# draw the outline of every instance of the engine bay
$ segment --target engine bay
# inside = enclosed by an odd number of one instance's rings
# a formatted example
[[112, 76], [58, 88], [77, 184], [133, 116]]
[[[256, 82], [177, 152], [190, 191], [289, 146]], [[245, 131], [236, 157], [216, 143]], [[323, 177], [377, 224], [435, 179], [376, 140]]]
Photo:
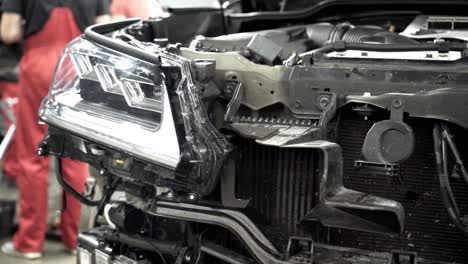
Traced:
[[[176, 16], [137, 22], [129, 21], [91, 28], [84, 37], [68, 47], [63, 60], [78, 68], [78, 77], [64, 86], [76, 90], [53, 93], [44, 101], [39, 117], [51, 126], [39, 153], [79, 159], [97, 168], [108, 184], [102, 201], [83, 201], [98, 208], [112, 226], [97, 228], [81, 236], [80, 254], [99, 254], [105, 259], [116, 259], [117, 263], [457, 263], [467, 263], [468, 227], [468, 174], [465, 167], [467, 138], [468, 74], [468, 17], [423, 14], [349, 21], [318, 21], [310, 24], [296, 23], [281, 27], [250, 31], [232, 30], [230, 34], [213, 34], [218, 26], [209, 15], [197, 14], [193, 24], [182, 30]], [[120, 128], [101, 127], [97, 118], [103, 112], [120, 122]], [[105, 76], [117, 76], [123, 90], [108, 92], [119, 85], [103, 87]], [[82, 119], [94, 125], [87, 127], [79, 122], [62, 123], [83, 113], [90, 115]], [[117, 58], [128, 57], [141, 68], [122, 67]], [[117, 189], [126, 193], [126, 201], [111, 201], [111, 193]], [[131, 130], [136, 126], [145, 127], [144, 133]], [[140, 139], [125, 140], [128, 134]], [[132, 92], [131, 82], [139, 88]], [[189, 34], [194, 29], [203, 34]], [[107, 58], [100, 54], [113, 53]]]

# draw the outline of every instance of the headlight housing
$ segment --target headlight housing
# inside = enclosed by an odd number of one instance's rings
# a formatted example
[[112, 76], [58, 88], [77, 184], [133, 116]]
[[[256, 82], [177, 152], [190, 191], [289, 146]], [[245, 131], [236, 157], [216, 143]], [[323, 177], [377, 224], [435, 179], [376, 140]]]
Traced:
[[59, 63], [49, 94], [42, 104], [39, 115], [42, 120], [51, 125], [65, 129], [73, 133], [84, 136], [94, 141], [102, 143], [170, 168], [176, 168], [180, 158], [180, 152], [177, 138], [162, 73], [157, 66], [151, 64], [94, 44], [82, 38], [78, 38], [68, 45]]
[[230, 149], [230, 145], [222, 135], [212, 126], [199, 98], [200, 90], [191, 79], [190, 62], [171, 54], [161, 53], [159, 65], [117, 51], [95, 43], [80, 36], [67, 46], [59, 62], [48, 96], [43, 100], [39, 113], [40, 119], [52, 126], [89, 141], [119, 151], [137, 160], [152, 165], [135, 173], [144, 174], [145, 181], [160, 186], [170, 187], [181, 191], [194, 192], [203, 195], [210, 193], [214, 187], [222, 164]]

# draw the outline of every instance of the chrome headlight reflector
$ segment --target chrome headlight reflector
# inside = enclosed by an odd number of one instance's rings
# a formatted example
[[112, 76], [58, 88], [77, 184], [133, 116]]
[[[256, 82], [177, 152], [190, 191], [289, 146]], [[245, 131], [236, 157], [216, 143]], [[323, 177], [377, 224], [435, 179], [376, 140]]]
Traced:
[[180, 148], [174, 124], [163, 74], [158, 66], [129, 56], [95, 44], [79, 36], [67, 46], [58, 65], [49, 94], [44, 100], [39, 113], [40, 119], [49, 124], [99, 143], [107, 145], [122, 151], [171, 169], [175, 169], [180, 159]]

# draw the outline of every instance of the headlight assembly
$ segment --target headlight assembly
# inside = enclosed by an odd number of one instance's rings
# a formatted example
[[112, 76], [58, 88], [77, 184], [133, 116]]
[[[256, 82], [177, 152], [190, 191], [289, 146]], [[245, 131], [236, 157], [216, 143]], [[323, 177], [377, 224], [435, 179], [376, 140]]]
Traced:
[[87, 40], [79, 38], [68, 45], [60, 61], [48, 96], [43, 102], [40, 112], [40, 118], [47, 123], [110, 146], [170, 168], [176, 168], [180, 157], [179, 145], [165, 88], [162, 72], [154, 65], [96, 45]]
[[137, 173], [144, 174], [145, 181], [159, 186], [170, 187], [181, 191], [194, 192], [203, 195], [210, 193], [214, 187], [222, 164], [230, 148], [229, 142], [211, 125], [202, 106], [199, 89], [192, 81], [190, 74], [190, 62], [169, 54], [161, 54], [161, 64], [152, 63], [80, 37], [70, 43], [65, 50], [57, 68], [48, 96], [44, 99], [39, 112], [40, 119], [51, 126], [88, 141], [113, 149], [134, 159], [150, 165]]

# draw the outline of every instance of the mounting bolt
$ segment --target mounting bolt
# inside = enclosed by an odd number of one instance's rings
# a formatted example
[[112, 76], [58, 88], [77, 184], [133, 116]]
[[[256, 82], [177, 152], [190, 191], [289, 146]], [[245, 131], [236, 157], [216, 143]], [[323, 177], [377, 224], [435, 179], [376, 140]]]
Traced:
[[189, 193], [188, 198], [189, 200], [194, 201], [198, 199], [198, 195], [195, 193]]
[[324, 109], [328, 106], [330, 102], [330, 98], [327, 96], [320, 96], [319, 99], [319, 107], [323, 109]]
[[302, 107], [302, 104], [300, 100], [296, 100], [295, 105], [294, 103], [295, 108], [299, 109], [300, 108]]
[[103, 176], [104, 175], [105, 175], [107, 171], [104, 169], [100, 169], [99, 172], [99, 174]]
[[169, 191], [166, 196], [166, 197], [170, 199], [174, 198], [174, 195], [172, 191]]

